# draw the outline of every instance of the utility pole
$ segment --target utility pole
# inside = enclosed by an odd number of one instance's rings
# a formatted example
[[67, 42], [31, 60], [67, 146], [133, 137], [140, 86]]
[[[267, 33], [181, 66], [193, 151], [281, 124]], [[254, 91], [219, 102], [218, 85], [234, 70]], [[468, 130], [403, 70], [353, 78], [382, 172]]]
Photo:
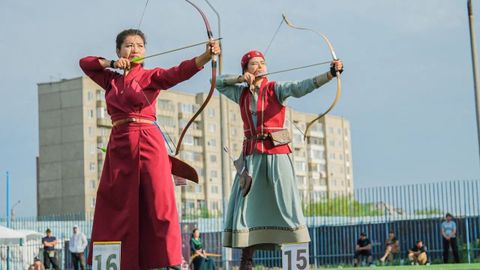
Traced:
[[480, 155], [480, 110], [479, 106], [480, 104], [479, 83], [478, 63], [478, 59], [476, 43], [476, 38], [474, 28], [474, 19], [472, 5], [472, 1], [468, 0], [468, 14], [469, 20], [470, 40], [472, 60], [472, 64], [474, 84], [475, 102], [476, 110], [477, 132], [478, 145], [477, 146]]
[[[7, 228], [10, 228], [10, 180], [9, 173], [7, 170], [6, 175], [6, 222]], [[9, 270], [10, 270], [10, 248], [11, 247], [7, 246], [7, 260], [6, 269]]]
[[[469, 20], [470, 40], [472, 60], [472, 66], [474, 82], [475, 103], [476, 109], [477, 131], [478, 143], [477, 147], [479, 147], [478, 151], [480, 152], [480, 111], [479, 106], [480, 102], [479, 85], [478, 60], [475, 31], [474, 30], [474, 18], [472, 5], [472, 1], [468, 0], [468, 14]], [[468, 263], [472, 262], [471, 261], [470, 250], [470, 243], [467, 238], [467, 253]], [[466, 226], [468, 227], [468, 219]], [[467, 230], [467, 235], [468, 237], [468, 229]]]
[[9, 173], [7, 170], [6, 175], [6, 211], [5, 209], [6, 217], [6, 222], [7, 228], [10, 228], [10, 180]]

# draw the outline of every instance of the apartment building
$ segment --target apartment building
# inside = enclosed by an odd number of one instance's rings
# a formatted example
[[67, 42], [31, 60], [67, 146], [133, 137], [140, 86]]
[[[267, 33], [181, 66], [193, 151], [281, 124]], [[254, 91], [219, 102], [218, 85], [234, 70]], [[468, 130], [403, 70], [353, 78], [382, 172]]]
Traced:
[[[97, 189], [105, 156], [101, 149], [106, 147], [111, 128], [111, 122], [106, 110], [104, 91], [95, 83], [87, 77], [80, 77], [71, 79], [38, 84], [39, 116], [39, 150], [37, 187], [38, 191], [37, 204], [38, 216], [72, 213], [82, 213], [89, 218], [93, 213]], [[234, 167], [229, 160], [228, 164], [229, 174], [222, 180], [222, 156], [221, 131], [226, 132], [228, 139], [226, 145], [231, 159], [237, 158], [242, 149], [243, 133], [242, 122], [237, 104], [227, 101], [225, 115], [228, 124], [222, 127], [220, 123], [219, 97], [213, 97], [207, 107], [189, 129], [184, 139], [179, 157], [194, 167], [199, 174], [200, 184], [190, 184], [176, 187], [177, 206], [182, 215], [220, 215], [230, 193], [230, 187], [235, 175]], [[312, 127], [304, 140], [304, 131], [307, 122], [315, 116], [288, 108], [286, 125], [292, 136], [292, 161], [297, 175], [299, 191], [303, 200], [309, 202], [316, 201], [353, 192], [353, 179], [351, 153], [350, 124], [345, 118], [327, 115]], [[172, 90], [161, 92], [157, 101], [157, 117], [158, 123], [166, 137], [167, 149], [174, 148], [181, 132], [189, 120], [206, 98], [206, 93], [193, 94]]]

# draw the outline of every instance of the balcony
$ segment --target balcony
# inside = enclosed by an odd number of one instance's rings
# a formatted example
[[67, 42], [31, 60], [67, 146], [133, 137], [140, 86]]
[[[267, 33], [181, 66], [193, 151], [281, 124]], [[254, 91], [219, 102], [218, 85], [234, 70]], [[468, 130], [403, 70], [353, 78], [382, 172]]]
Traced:
[[173, 109], [174, 110], [169, 110], [161, 108], [157, 110], [157, 115], [167, 116], [171, 117], [175, 117], [176, 113], [177, 112]]
[[322, 140], [325, 136], [323, 131], [321, 131], [310, 129], [312, 130], [307, 131], [309, 132], [308, 135], [310, 137], [322, 138]]
[[108, 137], [104, 136], [97, 136], [97, 143], [102, 143], [106, 145], [108, 142]]
[[106, 103], [105, 100], [97, 100], [96, 103], [96, 107], [98, 108], [102, 108], [106, 107]]
[[195, 145], [183, 144], [182, 143], [180, 151], [181, 150], [182, 150], [190, 152], [203, 153], [203, 146], [199, 145]]
[[97, 118], [97, 126], [106, 127], [111, 128], [112, 126], [111, 120], [107, 118]]
[[[183, 111], [184, 112], [180, 111], [178, 113], [178, 118], [181, 119], [189, 119], [197, 112]], [[203, 113], [202, 113], [195, 119], [196, 123], [197, 121], [201, 121], [203, 118]]]

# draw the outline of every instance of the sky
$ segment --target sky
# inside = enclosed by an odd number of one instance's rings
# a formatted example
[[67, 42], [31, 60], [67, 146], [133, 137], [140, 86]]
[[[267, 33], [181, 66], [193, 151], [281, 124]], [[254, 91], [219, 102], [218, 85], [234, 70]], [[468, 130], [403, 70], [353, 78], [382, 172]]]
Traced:
[[[342, 75], [342, 97], [331, 114], [345, 117], [351, 124], [353, 171], [355, 188], [443, 181], [479, 179], [479, 154], [466, 0], [338, 0], [334, 1], [314, 0], [241, 0], [210, 0], [221, 15], [221, 30], [224, 59], [223, 73], [240, 74], [240, 58], [247, 51], [253, 49], [265, 50], [281, 20], [281, 14], [285, 13], [294, 24], [318, 30], [329, 37], [339, 58], [344, 61], [345, 71]], [[0, 216], [5, 216], [5, 171], [11, 174], [11, 204], [22, 201], [15, 209], [18, 216], [36, 216], [36, 157], [39, 152], [37, 83], [83, 76], [77, 62], [82, 56], [95, 55], [111, 59], [115, 57], [115, 37], [122, 29], [139, 27], [147, 34], [147, 55], [206, 40], [205, 28], [199, 14], [184, 0], [149, 0], [141, 23], [146, 1], [106, 0], [91, 0], [73, 1], [57, 0], [35, 1], [1, 0], [0, 5], [0, 51], [4, 60], [0, 69]], [[311, 33], [291, 29], [282, 25], [267, 54], [268, 69], [272, 71], [330, 60], [329, 52], [324, 42]], [[336, 85], [332, 82], [304, 98], [289, 101], [290, 106], [300, 111], [319, 113], [325, 110], [334, 98]], [[148, 60], [146, 67], [170, 67], [202, 53], [202, 46]], [[174, 89], [193, 93], [209, 91], [210, 70], [208, 66], [204, 71]], [[274, 75], [270, 79], [280, 81], [305, 79], [327, 71], [326, 65], [304, 70]], [[216, 37], [218, 32], [216, 17], [203, 0], [192, 0], [206, 12]], [[479, 15], [480, 1], [473, 0], [474, 14]], [[476, 17], [474, 28], [478, 34], [480, 17]]]

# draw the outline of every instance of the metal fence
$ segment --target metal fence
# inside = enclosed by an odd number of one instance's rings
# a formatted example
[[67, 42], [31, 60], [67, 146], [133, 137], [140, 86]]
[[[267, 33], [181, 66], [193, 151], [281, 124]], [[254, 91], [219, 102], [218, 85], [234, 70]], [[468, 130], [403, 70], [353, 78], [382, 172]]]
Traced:
[[[365, 232], [372, 242], [372, 250], [375, 260], [382, 256], [385, 248], [384, 244], [389, 231], [394, 231], [400, 242], [401, 251], [397, 258], [397, 264], [406, 258], [406, 251], [415, 245], [417, 240], [423, 240], [429, 251], [430, 261], [434, 263], [441, 262], [442, 250], [442, 242], [440, 225], [446, 212], [454, 214], [457, 225], [457, 237], [462, 262], [473, 262], [479, 260], [480, 218], [480, 181], [460, 181], [357, 189], [353, 194], [346, 194], [329, 199], [313, 198], [308, 202], [302, 202], [311, 238], [310, 249], [310, 264], [316, 266], [332, 266], [352, 263], [355, 244], [360, 232]], [[46, 228], [50, 228], [60, 241], [59, 255], [64, 269], [72, 269], [70, 256], [68, 252], [68, 239], [72, 232], [73, 225], [78, 225], [88, 238], [91, 232], [92, 220], [82, 215], [62, 215], [53, 217], [18, 218], [11, 222], [11, 228], [44, 232]], [[188, 260], [190, 231], [197, 226], [202, 234], [205, 248], [212, 253], [222, 253], [222, 239], [223, 221], [221, 217], [189, 218], [188, 213], [182, 213], [181, 227], [184, 243], [183, 252], [184, 258]], [[21, 246], [9, 246], [11, 270], [25, 269], [33, 256], [39, 255], [40, 242], [25, 243]], [[270, 267], [281, 265], [281, 251], [256, 251], [255, 264]], [[230, 255], [215, 259], [218, 266], [239, 266], [240, 250], [233, 250]], [[6, 246], [0, 246], [0, 270], [6, 269]], [[3, 218], [0, 225], [7, 224]]]

